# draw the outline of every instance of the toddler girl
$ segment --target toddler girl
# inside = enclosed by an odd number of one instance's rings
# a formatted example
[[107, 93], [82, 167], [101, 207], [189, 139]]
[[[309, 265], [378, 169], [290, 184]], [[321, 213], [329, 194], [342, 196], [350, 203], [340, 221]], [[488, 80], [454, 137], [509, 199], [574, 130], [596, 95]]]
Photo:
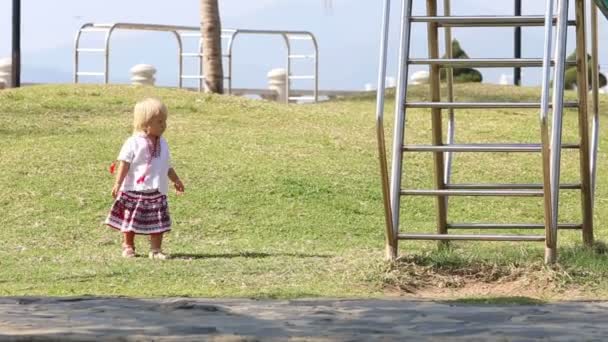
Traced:
[[134, 109], [133, 134], [123, 145], [118, 156], [118, 169], [116, 173], [116, 180], [111, 192], [115, 201], [105, 222], [109, 227], [119, 230], [123, 233], [122, 256], [130, 259], [135, 256], [134, 238], [135, 234], [150, 235], [150, 248], [149, 258], [165, 260], [167, 256], [161, 250], [162, 238], [164, 233], [170, 231], [171, 225], [167, 201], [168, 179], [172, 181], [178, 195], [184, 193], [184, 186], [171, 165], [169, 149], [166, 140], [161, 136], [165, 130], [168, 111], [165, 105], [157, 99], [146, 99], [136, 104]]

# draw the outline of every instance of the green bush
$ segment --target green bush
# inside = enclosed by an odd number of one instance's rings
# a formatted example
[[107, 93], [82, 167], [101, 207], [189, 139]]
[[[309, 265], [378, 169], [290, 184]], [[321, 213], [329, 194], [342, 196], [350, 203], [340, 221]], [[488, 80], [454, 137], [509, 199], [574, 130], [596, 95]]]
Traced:
[[[564, 83], [565, 89], [572, 90], [577, 86], [577, 71], [576, 66], [568, 68], [565, 73], [565, 81]], [[589, 55], [587, 56], [588, 60], [588, 89], [591, 89], [592, 83], [592, 71], [591, 56]], [[600, 74], [599, 79], [599, 87], [601, 88], [607, 85], [607, 81], [606, 77], [602, 74]], [[576, 61], [576, 52], [574, 52], [568, 56], [567, 61]]]
[[[481, 73], [478, 70], [470, 68], [454, 68], [453, 71], [454, 78], [454, 82], [459, 83], [477, 82], [478, 83], [482, 82], [483, 78]], [[456, 40], [452, 40], [452, 46], [453, 58], [460, 59], [468, 59], [469, 57], [465, 51], [461, 48], [460, 43]], [[446, 80], [447, 76], [447, 69], [441, 69], [440, 74], [441, 80]], [[445, 54], [442, 58], [448, 58]]]

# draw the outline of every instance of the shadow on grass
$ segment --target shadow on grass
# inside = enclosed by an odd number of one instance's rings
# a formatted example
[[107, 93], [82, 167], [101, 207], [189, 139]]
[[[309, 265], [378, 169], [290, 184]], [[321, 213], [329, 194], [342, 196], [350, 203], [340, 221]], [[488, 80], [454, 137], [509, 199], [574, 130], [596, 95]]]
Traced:
[[333, 257], [332, 255], [318, 254], [294, 253], [273, 253], [251, 252], [243, 252], [239, 253], [220, 253], [216, 254], [196, 253], [177, 253], [171, 254], [170, 258], [173, 259], [210, 259], [219, 258], [223, 259], [240, 258], [249, 258], [253, 259], [260, 258], [285, 257], [308, 258], [329, 258]]
[[402, 255], [395, 261], [395, 265], [407, 265], [425, 267], [438, 271], [450, 272], [462, 269], [495, 267], [524, 268], [536, 265], [552, 269], [569, 269], [583, 266], [591, 270], [603, 270], [608, 268], [608, 245], [602, 241], [597, 241], [590, 247], [585, 246], [581, 243], [558, 247], [558, 260], [556, 265], [544, 265], [541, 250], [528, 250], [524, 253], [518, 250], [506, 249], [495, 250], [491, 253], [476, 252], [472, 253], [462, 246], [448, 246], [444, 248], [433, 250], [427, 250], [421, 253], [417, 253]]

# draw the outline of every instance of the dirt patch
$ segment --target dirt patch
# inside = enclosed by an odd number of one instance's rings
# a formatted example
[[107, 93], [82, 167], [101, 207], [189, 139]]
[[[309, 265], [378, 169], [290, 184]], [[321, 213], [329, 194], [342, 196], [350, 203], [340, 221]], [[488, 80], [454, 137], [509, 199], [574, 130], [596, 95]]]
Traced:
[[567, 299], [571, 300], [593, 298], [594, 296], [590, 288], [578, 282], [576, 278], [586, 275], [565, 269], [559, 265], [547, 266], [541, 263], [500, 265], [496, 264], [480, 262], [452, 263], [448, 262], [439, 263], [420, 256], [405, 256], [388, 265], [384, 277], [383, 282], [386, 295], [393, 296], [420, 297], [434, 299], [448, 299], [474, 297], [526, 297], [547, 300]]

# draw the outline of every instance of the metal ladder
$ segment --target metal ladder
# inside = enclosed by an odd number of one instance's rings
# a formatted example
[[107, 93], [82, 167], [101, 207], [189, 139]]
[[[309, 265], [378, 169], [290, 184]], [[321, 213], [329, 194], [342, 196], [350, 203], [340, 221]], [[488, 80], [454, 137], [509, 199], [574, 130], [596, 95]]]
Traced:
[[[578, 86], [578, 102], [564, 102], [564, 78], [566, 65], [576, 65], [579, 71], [577, 84], [588, 85], [587, 64], [585, 0], [575, 0], [576, 21], [568, 20], [568, 0], [546, 0], [546, 12], [544, 16], [450, 16], [450, 0], [444, 0], [444, 16], [437, 16], [437, 0], [426, 0], [426, 16], [412, 16], [412, 0], [402, 0], [398, 77], [396, 90], [395, 121], [391, 177], [389, 182], [383, 120], [390, 7], [390, 0], [385, 0], [381, 38], [376, 116], [378, 146], [386, 225], [386, 253], [389, 260], [396, 260], [399, 240], [417, 240], [530, 241], [545, 242], [545, 263], [556, 262], [558, 229], [581, 229], [586, 246], [593, 245], [593, 199], [598, 130], [598, 112], [594, 109], [592, 142], [590, 146], [587, 113], [587, 87]], [[446, 31], [446, 51], [451, 58], [451, 27], [513, 27], [544, 26], [545, 35], [543, 59], [486, 58], [482, 59], [456, 59], [439, 57], [439, 27]], [[489, 103], [453, 102], [451, 70], [457, 67], [495, 68], [500, 67], [542, 67], [542, 89], [539, 103]], [[540, 144], [453, 144], [455, 126], [454, 111], [458, 109], [540, 109]], [[542, 184], [454, 184], [450, 182], [452, 154], [456, 152], [514, 152], [523, 153], [540, 152], [542, 163]], [[520, 224], [464, 223], [450, 223], [447, 218], [449, 196], [497, 196], [542, 197], [544, 206], [544, 222]], [[437, 234], [409, 234], [399, 231], [401, 196], [436, 196]], [[433, 152], [435, 189], [401, 189], [403, 154], [416, 152]], [[432, 125], [432, 145], [405, 144], [405, 121], [407, 109], [430, 108]], [[410, 65], [427, 65], [430, 70], [430, 102], [406, 102], [408, 71]], [[559, 190], [574, 189], [581, 190], [582, 224], [558, 224]], [[576, 184], [560, 184], [561, 149], [578, 149], [580, 154], [581, 183]], [[428, 24], [428, 58], [410, 58], [411, 26], [416, 23]], [[575, 143], [561, 143], [563, 108], [578, 108], [579, 141]], [[544, 235], [447, 234], [450, 229], [544, 229]], [[576, 26], [577, 60], [574, 64], [566, 61], [567, 26]], [[442, 103], [440, 91], [440, 68], [446, 68], [448, 72], [448, 100]], [[449, 109], [447, 144], [442, 140], [442, 112]], [[596, 48], [597, 38], [594, 39], [594, 61], [597, 61]], [[556, 26], [555, 41], [555, 54], [552, 58], [554, 39], [554, 25]], [[554, 78], [551, 97], [550, 88], [552, 70]], [[549, 113], [551, 109], [551, 133], [549, 129]], [[592, 7], [592, 15], [596, 17], [596, 10]], [[594, 34], [598, 26], [593, 26]]]
[[[190, 32], [196, 32], [200, 35], [200, 28], [196, 27], [169, 25], [145, 24], [117, 22], [119, 23], [86, 23], [81, 26], [77, 32], [74, 43], [74, 64], [73, 79], [74, 83], [79, 83], [80, 76], [88, 76], [103, 77], [105, 85], [109, 83], [109, 76], [110, 72], [109, 67], [109, 59], [111, 47], [111, 37], [114, 32], [121, 30], [154, 31], [171, 33], [176, 38], [178, 58], [178, 87], [182, 88], [183, 72], [183, 61], [184, 57], [192, 57], [183, 53], [182, 35], [186, 36]], [[80, 61], [82, 53], [103, 53], [103, 71], [99, 72], [89, 71], [80, 71]], [[89, 33], [104, 33], [104, 38], [103, 47], [99, 48], [80, 48], [82, 35]]]

